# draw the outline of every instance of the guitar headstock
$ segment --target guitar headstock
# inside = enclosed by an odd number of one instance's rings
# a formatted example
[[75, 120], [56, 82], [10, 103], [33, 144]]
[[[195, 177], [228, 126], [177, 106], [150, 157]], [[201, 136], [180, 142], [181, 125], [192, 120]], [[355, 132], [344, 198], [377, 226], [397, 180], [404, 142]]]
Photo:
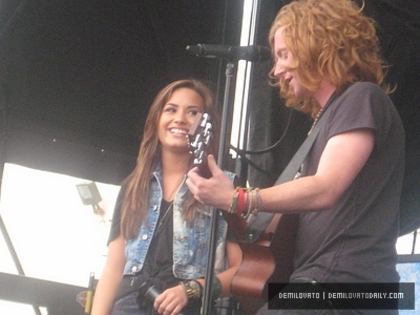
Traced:
[[212, 135], [212, 125], [210, 121], [210, 115], [207, 113], [197, 113], [194, 121], [188, 133], [189, 148], [191, 155], [192, 153], [194, 167], [195, 166], [199, 167], [201, 175], [208, 178], [211, 176], [210, 172], [207, 167], [207, 151]]

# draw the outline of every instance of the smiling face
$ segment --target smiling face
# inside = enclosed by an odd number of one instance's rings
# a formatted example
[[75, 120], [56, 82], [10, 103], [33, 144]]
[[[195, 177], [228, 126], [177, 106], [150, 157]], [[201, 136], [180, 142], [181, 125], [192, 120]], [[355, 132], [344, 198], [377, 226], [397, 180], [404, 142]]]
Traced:
[[274, 45], [275, 62], [275, 68], [273, 74], [276, 78], [284, 80], [290, 87], [294, 93], [297, 98], [306, 98], [310, 97], [312, 93], [300, 83], [295, 70], [289, 70], [293, 66], [294, 60], [293, 55], [287, 47], [284, 41], [283, 36], [283, 28], [281, 27], [275, 32], [273, 41]]
[[189, 88], [179, 88], [172, 93], [172, 95], [164, 105], [160, 117], [158, 127], [158, 136], [163, 150], [166, 150], [176, 152], [188, 153], [188, 141], [187, 134], [198, 112], [204, 112], [204, 102], [202, 97], [195, 91]]

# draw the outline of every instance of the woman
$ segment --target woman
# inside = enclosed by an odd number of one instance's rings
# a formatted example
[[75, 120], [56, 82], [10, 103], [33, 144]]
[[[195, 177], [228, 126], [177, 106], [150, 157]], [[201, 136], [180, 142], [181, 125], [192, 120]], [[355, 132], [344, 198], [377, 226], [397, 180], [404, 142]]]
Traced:
[[[195, 80], [180, 80], [170, 84], [160, 91], [150, 109], [146, 122], [136, 168], [123, 183], [116, 206], [109, 240], [107, 261], [102, 275], [97, 286], [92, 311], [93, 315], [116, 314], [149, 314], [155, 312], [159, 314], [199, 314], [205, 279], [210, 228], [211, 208], [200, 205], [189, 192], [185, 184], [186, 174], [192, 166], [188, 145], [187, 134], [197, 114], [205, 112], [210, 115], [213, 127], [213, 140], [210, 145], [209, 152], [216, 153], [219, 127], [217, 114], [212, 94], [206, 86]], [[241, 259], [241, 253], [238, 245], [226, 239], [227, 224], [221, 216], [219, 220], [215, 266], [215, 274], [212, 285], [212, 298], [216, 299], [220, 296], [228, 296], [231, 279], [237, 269]], [[148, 290], [151, 286], [160, 293], [157, 297], [148, 298]], [[233, 180], [233, 174], [227, 173], [228, 177]]]

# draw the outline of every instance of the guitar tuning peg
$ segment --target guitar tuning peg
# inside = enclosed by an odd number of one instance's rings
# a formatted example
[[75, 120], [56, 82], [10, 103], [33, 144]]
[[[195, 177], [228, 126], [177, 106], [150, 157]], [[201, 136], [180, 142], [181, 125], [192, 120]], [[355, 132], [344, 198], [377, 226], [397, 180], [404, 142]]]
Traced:
[[210, 119], [210, 115], [208, 113], [204, 113], [203, 116], [202, 120], [203, 124], [207, 124], [208, 123]]
[[211, 134], [208, 134], [205, 138], [205, 140], [203, 141], [207, 146], [210, 142], [211, 136]]
[[207, 123], [204, 128], [203, 134], [205, 135], [210, 134], [212, 129], [212, 125], [211, 123]]
[[197, 134], [194, 140], [191, 144], [191, 145], [193, 148], [197, 148], [200, 144], [202, 142], [201, 137], [202, 139], [202, 135], [201, 134]]

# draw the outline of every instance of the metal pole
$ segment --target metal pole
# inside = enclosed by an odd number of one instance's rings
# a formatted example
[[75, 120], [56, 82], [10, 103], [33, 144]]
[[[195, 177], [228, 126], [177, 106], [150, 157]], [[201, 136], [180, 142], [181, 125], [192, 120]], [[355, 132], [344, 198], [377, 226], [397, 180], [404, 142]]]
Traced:
[[[217, 236], [217, 229], [219, 213], [219, 209], [213, 209], [211, 220], [211, 231], [207, 263], [206, 278], [204, 290], [203, 305], [203, 315], [209, 315], [211, 308], [211, 290], [215, 260], [215, 255]], [[223, 168], [226, 137], [226, 133], [229, 109], [230, 91], [233, 74], [234, 65], [230, 62], [226, 65], [226, 73], [225, 71], [226, 79], [222, 115], [221, 128], [219, 146], [218, 158], [217, 162], [219, 167]]]

